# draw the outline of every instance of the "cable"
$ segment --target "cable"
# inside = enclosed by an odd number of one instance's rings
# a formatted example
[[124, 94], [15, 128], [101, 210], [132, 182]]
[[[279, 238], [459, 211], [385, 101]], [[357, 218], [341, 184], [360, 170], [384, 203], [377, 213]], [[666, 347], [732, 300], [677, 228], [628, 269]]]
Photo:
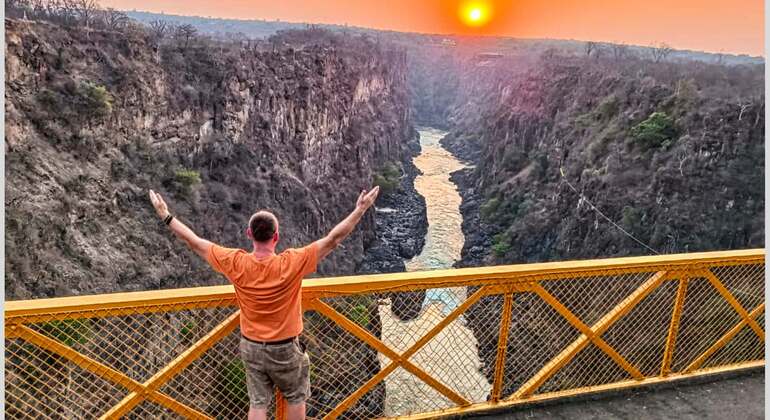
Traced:
[[596, 206], [587, 199], [584, 194], [580, 192], [569, 182], [564, 173], [563, 168], [560, 167], [560, 171], [562, 178], [566, 184], [596, 211], [600, 215], [606, 220], [621, 231], [626, 235], [641, 245], [655, 254], [660, 256], [660, 253], [655, 250], [641, 241], [625, 230], [599, 210]]

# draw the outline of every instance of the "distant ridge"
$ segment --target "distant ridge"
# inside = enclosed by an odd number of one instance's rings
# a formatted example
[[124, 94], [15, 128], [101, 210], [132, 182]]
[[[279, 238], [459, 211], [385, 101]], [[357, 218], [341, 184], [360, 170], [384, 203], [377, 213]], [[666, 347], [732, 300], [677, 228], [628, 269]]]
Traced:
[[[125, 12], [129, 17], [143, 23], [148, 23], [154, 20], [162, 20], [182, 24], [190, 24], [203, 33], [215, 36], [223, 36], [227, 34], [241, 34], [253, 39], [265, 39], [281, 30], [301, 29], [311, 26], [319, 27], [335, 31], [344, 31], [385, 37], [397, 42], [406, 40], [443, 38], [458, 39], [476, 39], [489, 44], [502, 51], [525, 46], [529, 47], [536, 46], [543, 49], [554, 48], [570, 53], [580, 54], [584, 52], [585, 41], [577, 40], [498, 37], [487, 36], [479, 37], [444, 34], [428, 34], [412, 32], [404, 32], [335, 24], [321, 24], [305, 22], [291, 22], [276, 20], [240, 19], [177, 15], [133, 10]], [[764, 57], [733, 54], [674, 49], [669, 57], [670, 60], [692, 60], [715, 63], [720, 61], [727, 65], [754, 64], [764, 64]], [[647, 53], [649, 46], [640, 46], [628, 45], [629, 50], [639, 53]], [[596, 42], [600, 45], [609, 46], [612, 42]]]

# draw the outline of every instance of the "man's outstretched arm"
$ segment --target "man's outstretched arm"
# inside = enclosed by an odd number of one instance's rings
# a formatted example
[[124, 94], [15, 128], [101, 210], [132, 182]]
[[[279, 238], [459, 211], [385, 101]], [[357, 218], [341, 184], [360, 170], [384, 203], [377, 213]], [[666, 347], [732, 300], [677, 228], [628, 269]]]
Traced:
[[343, 241], [352, 231], [365, 213], [373, 204], [379, 192], [378, 185], [368, 192], [362, 191], [359, 196], [356, 204], [356, 208], [342, 221], [338, 224], [322, 239], [316, 241], [319, 260], [325, 257]]
[[[213, 243], [198, 236], [188, 227], [179, 220], [174, 217], [169, 224], [169, 227], [176, 236], [183, 241], [197, 254], [206, 261], [207, 255]], [[160, 195], [152, 190], [149, 193], [151, 201], [159, 217], [164, 220], [170, 215], [166, 203]]]

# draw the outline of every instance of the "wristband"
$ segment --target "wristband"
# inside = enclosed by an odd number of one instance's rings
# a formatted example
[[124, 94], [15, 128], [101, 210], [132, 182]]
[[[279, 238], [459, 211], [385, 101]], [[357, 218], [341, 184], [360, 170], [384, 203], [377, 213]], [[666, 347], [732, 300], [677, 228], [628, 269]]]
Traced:
[[174, 216], [173, 217], [170, 213], [164, 220], [164, 223], [167, 225], [169, 225], [172, 220], [173, 220]]

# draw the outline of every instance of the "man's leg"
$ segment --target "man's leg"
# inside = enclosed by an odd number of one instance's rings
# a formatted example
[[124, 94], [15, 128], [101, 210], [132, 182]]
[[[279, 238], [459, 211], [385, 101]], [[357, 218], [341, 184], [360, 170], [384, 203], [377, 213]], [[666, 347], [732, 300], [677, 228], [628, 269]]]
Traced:
[[287, 403], [286, 413], [289, 420], [305, 420], [306, 401], [310, 395], [309, 368], [309, 357], [300, 347], [299, 342], [295, 340], [285, 345], [268, 346], [265, 353], [265, 366], [268, 375], [275, 384], [281, 391]]
[[266, 420], [267, 416], [267, 409], [265, 408], [258, 408], [250, 407], [249, 409], [248, 416], [248, 420]]
[[306, 406], [305, 401], [297, 404], [287, 404], [287, 416], [288, 420], [304, 420], [306, 415]]
[[262, 362], [264, 346], [250, 342], [242, 338], [239, 345], [242, 360], [245, 368], [249, 401], [248, 420], [266, 420], [267, 416], [267, 407], [272, 395], [273, 384], [268, 375], [264, 372]]

